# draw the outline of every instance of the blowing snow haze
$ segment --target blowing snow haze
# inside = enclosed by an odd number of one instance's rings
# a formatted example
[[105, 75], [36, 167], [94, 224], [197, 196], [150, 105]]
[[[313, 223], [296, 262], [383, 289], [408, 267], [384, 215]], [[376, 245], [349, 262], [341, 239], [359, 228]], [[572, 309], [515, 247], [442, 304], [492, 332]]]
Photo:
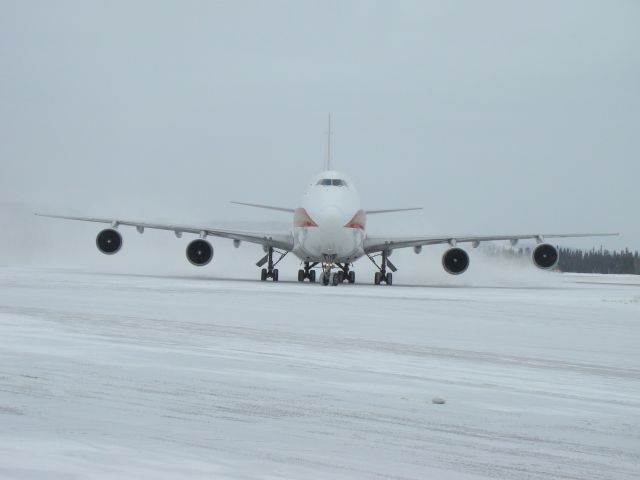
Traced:
[[10, 233], [3, 241], [4, 250], [25, 246], [21, 239], [35, 234], [44, 242], [50, 229], [64, 229], [74, 242], [93, 242], [95, 227], [42, 224], [29, 216], [35, 211], [154, 219], [182, 223], [264, 221], [290, 221], [279, 214], [229, 205], [229, 199], [295, 206], [308, 179], [323, 168], [327, 112], [334, 116], [334, 165], [354, 178], [366, 208], [424, 205], [425, 211], [370, 221], [371, 230], [393, 226], [401, 233], [437, 234], [443, 232], [620, 231], [621, 238], [564, 241], [569, 246], [639, 247], [640, 235], [636, 206], [640, 144], [640, 3], [630, 1], [602, 2], [313, 2], [35, 2], [1, 1], [0, 6], [0, 216]]
[[[640, 274], [637, 256], [563, 254], [544, 242], [526, 256], [523, 249], [542, 239], [562, 247], [640, 250], [637, 192], [640, 175], [640, 4], [638, 0], [491, 1], [246, 1], [0, 0], [0, 478], [237, 479], [567, 479], [638, 480], [640, 444]], [[621, 232], [620, 237], [557, 238], [552, 233]], [[325, 170], [327, 115], [332, 118], [333, 165]], [[35, 217], [34, 212], [95, 220], [101, 223]], [[230, 204], [231, 200], [274, 208], [279, 211]]]

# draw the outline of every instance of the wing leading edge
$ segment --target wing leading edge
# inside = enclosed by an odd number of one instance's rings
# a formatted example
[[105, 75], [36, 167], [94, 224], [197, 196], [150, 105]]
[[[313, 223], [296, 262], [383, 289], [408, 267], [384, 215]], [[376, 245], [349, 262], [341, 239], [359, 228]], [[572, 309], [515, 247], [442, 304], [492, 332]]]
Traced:
[[618, 236], [618, 233], [577, 233], [573, 234], [533, 234], [511, 235], [499, 235], [477, 236], [472, 235], [452, 236], [398, 237], [368, 235], [364, 242], [364, 249], [366, 253], [371, 253], [388, 250], [428, 245], [443, 244], [447, 243], [453, 246], [459, 243], [477, 243], [488, 241], [507, 240], [514, 241], [532, 239], [541, 242], [550, 238], [568, 238], [591, 237]]
[[247, 203], [244, 202], [230, 201], [231, 204], [246, 206], [271, 210], [289, 213], [294, 213], [296, 209], [281, 207], [273, 206], [261, 204]]
[[421, 210], [424, 208], [422, 207], [412, 207], [410, 208], [404, 208], [388, 209], [370, 210], [366, 210], [366, 214], [370, 215], [373, 214], [379, 214], [390, 213], [401, 212], [412, 211]]
[[191, 226], [185, 225], [152, 223], [128, 220], [124, 220], [90, 217], [56, 215], [36, 213], [36, 216], [52, 218], [108, 224], [114, 227], [122, 225], [127, 226], [135, 226], [141, 233], [145, 228], [172, 231], [178, 236], [184, 233], [191, 233], [208, 236], [213, 236], [249, 242], [289, 251], [293, 250], [293, 239], [291, 234], [236, 231], [237, 230], [214, 229], [207, 227]]

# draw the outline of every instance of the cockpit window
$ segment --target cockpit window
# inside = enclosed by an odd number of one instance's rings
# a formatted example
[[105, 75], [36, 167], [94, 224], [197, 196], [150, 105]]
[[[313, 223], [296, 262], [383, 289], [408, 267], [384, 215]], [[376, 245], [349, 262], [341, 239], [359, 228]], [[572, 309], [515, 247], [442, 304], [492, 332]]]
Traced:
[[320, 179], [317, 183], [317, 185], [328, 186], [339, 186], [344, 187], [342, 186], [347, 186], [346, 182], [340, 179]]

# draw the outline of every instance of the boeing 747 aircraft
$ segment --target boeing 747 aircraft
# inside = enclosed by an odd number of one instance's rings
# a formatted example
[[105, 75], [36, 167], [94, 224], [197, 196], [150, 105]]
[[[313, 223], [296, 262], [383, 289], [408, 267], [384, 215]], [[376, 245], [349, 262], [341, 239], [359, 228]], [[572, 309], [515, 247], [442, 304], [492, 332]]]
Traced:
[[468, 243], [475, 247], [484, 241], [507, 240], [514, 245], [521, 239], [533, 239], [538, 243], [532, 253], [532, 261], [538, 268], [551, 269], [557, 264], [559, 257], [558, 249], [544, 240], [556, 238], [618, 235], [605, 233], [494, 235], [456, 235], [418, 236], [366, 235], [366, 219], [370, 215], [421, 209], [417, 208], [370, 210], [362, 208], [353, 182], [346, 175], [331, 169], [330, 128], [326, 169], [311, 180], [297, 209], [238, 202], [233, 203], [288, 213], [293, 216], [293, 229], [286, 233], [252, 232], [219, 229], [203, 226], [163, 224], [120, 219], [36, 214], [40, 216], [100, 223], [110, 225], [96, 236], [96, 245], [100, 252], [109, 255], [117, 253], [122, 247], [123, 241], [119, 226], [134, 226], [140, 234], [146, 229], [172, 230], [178, 238], [185, 232], [200, 236], [187, 244], [186, 257], [194, 266], [205, 266], [213, 259], [214, 250], [206, 237], [220, 237], [232, 239], [237, 248], [243, 241], [262, 245], [266, 255], [255, 264], [261, 269], [261, 280], [278, 282], [279, 272], [276, 266], [288, 253], [292, 253], [304, 263], [298, 274], [298, 281], [316, 282], [316, 269], [323, 285], [337, 285], [344, 282], [355, 283], [354, 262], [366, 255], [378, 268], [373, 280], [375, 284], [392, 285], [392, 273], [398, 269], [388, 258], [393, 250], [412, 247], [419, 254], [423, 246], [447, 243], [450, 247], [442, 256], [442, 266], [446, 272], [455, 275], [463, 274], [469, 266], [469, 255], [458, 244]]

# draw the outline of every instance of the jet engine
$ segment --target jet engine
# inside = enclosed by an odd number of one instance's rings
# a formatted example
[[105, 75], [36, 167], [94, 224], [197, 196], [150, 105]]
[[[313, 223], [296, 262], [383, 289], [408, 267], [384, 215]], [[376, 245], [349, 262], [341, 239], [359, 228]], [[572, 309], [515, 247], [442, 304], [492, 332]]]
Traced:
[[559, 253], [555, 246], [549, 244], [543, 243], [536, 246], [532, 253], [532, 259], [534, 264], [539, 268], [549, 270], [547, 269], [551, 269], [557, 265], [559, 258]]
[[122, 237], [120, 233], [114, 229], [109, 228], [103, 230], [97, 235], [96, 240], [96, 245], [100, 252], [107, 255], [111, 255], [117, 253], [121, 249], [122, 245]]
[[204, 266], [211, 262], [214, 252], [213, 248], [210, 243], [203, 239], [196, 239], [189, 243], [186, 249], [186, 255], [190, 263], [196, 266]]
[[442, 264], [445, 271], [450, 274], [457, 275], [464, 273], [468, 268], [470, 260], [468, 255], [462, 248], [451, 248], [445, 252], [442, 258]]

